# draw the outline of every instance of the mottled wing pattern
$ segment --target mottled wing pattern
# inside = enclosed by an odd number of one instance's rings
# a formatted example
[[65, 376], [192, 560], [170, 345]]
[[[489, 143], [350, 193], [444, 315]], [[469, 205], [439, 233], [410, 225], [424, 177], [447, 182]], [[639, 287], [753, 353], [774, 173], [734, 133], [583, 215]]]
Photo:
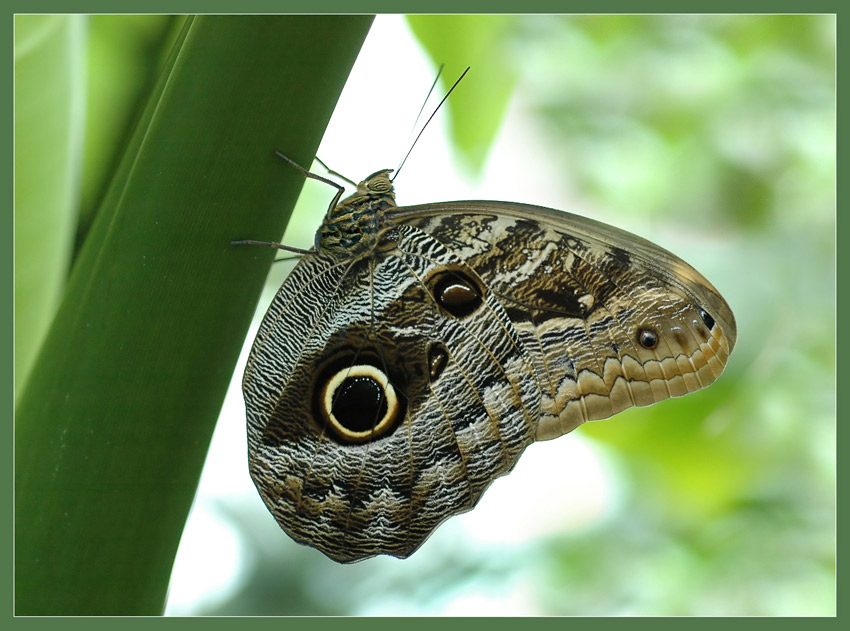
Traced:
[[588, 420], [606, 418], [630, 406], [641, 406], [706, 387], [721, 374], [736, 339], [735, 320], [726, 302], [704, 277], [678, 257], [645, 240], [605, 224], [560, 211], [522, 204], [471, 201], [396, 208], [388, 216], [389, 221], [415, 226], [433, 236], [466, 261], [503, 305], [539, 378], [543, 399], [536, 440], [558, 437]]
[[317, 251], [306, 254], [276, 295], [257, 336], [242, 383], [247, 407], [250, 471], [260, 493], [278, 522], [293, 538], [345, 563], [381, 554], [408, 557], [445, 518], [472, 508], [492, 480], [510, 470], [529, 442], [557, 437], [588, 421], [706, 387], [720, 375], [736, 341], [735, 321], [727, 304], [708, 281], [679, 258], [649, 242], [609, 226], [552, 209], [498, 202], [456, 202], [397, 208], [386, 169], [361, 182], [355, 194], [332, 206], [317, 236]]
[[[381, 553], [404, 557], [412, 553], [446, 517], [472, 508], [492, 479], [510, 470], [525, 447], [533, 440], [542, 404], [538, 369], [523, 351], [523, 343], [499, 298], [457, 252], [417, 228], [401, 225], [384, 233], [380, 244], [367, 256], [342, 260], [319, 253], [304, 256], [275, 297], [255, 341], [243, 381], [247, 409], [250, 469], [257, 488], [276, 519], [295, 540], [316, 547], [335, 560], [349, 562]], [[338, 437], [322, 419], [322, 388], [336, 373], [346, 377], [349, 367], [362, 365], [387, 376], [398, 396], [398, 417], [382, 437], [353, 444]], [[470, 313], [448, 313], [435, 299], [435, 285], [449, 301], [457, 295]], [[455, 277], [477, 288], [471, 299], [465, 290], [449, 287]]]

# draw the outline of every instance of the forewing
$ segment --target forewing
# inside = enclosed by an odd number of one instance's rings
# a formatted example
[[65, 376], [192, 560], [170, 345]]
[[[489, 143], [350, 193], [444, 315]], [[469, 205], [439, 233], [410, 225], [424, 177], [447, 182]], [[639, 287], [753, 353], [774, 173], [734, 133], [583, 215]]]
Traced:
[[566, 433], [587, 420], [606, 418], [630, 406], [642, 406], [703, 388], [713, 382], [723, 370], [736, 340], [735, 320], [726, 301], [702, 275], [675, 255], [641, 238], [605, 224], [560, 211], [521, 204], [472, 201], [397, 208], [390, 216], [391, 222], [415, 226], [436, 238], [473, 268], [502, 303], [535, 367], [544, 397], [536, 439], [549, 439]]

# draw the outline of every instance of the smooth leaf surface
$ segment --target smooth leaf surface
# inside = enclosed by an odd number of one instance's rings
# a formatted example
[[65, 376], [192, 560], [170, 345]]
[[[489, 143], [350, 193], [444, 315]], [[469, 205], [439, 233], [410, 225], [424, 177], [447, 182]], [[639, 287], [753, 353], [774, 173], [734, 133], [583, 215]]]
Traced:
[[188, 19], [77, 260], [63, 300], [16, 411], [16, 614], [157, 614], [162, 610], [174, 555], [193, 496], [215, 420], [274, 251], [233, 247], [229, 241], [242, 238], [279, 239], [304, 178], [273, 157], [275, 148], [308, 165], [372, 19], [367, 17], [206, 16]]

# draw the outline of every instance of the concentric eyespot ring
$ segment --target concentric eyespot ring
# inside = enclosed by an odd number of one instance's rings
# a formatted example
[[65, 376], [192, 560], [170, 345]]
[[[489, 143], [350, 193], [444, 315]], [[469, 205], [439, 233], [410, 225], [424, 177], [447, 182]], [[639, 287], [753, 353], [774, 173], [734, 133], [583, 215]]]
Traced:
[[645, 327], [641, 327], [637, 333], [637, 342], [644, 348], [651, 350], [655, 349], [657, 347], [659, 340], [658, 334], [652, 329]]
[[341, 442], [358, 444], [379, 438], [395, 426], [402, 413], [403, 407], [400, 403], [394, 387], [385, 373], [375, 366], [368, 364], [358, 364], [341, 368], [326, 378], [319, 388], [317, 402], [319, 411], [326, 425]]

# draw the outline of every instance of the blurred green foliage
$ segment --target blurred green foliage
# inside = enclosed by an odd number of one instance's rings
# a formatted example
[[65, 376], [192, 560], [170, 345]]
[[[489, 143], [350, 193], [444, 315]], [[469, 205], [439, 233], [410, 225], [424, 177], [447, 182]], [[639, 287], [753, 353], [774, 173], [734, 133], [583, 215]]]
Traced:
[[[20, 393], [61, 296], [68, 272], [76, 213], [76, 196], [79, 184], [84, 112], [83, 76], [84, 72], [85, 22], [82, 16], [22, 15], [15, 19], [15, 205], [14, 210], [15, 232], [15, 397]], [[42, 230], [45, 225], [51, 226], [50, 232]]]
[[129, 141], [132, 130], [151, 90], [173, 41], [183, 24], [185, 16], [155, 15], [92, 15], [87, 18], [86, 79], [86, 116], [82, 178], [79, 203], [80, 211], [77, 239], [78, 244], [82, 243], [123, 149]]
[[[557, 547], [559, 584], [576, 588], [573, 605], [551, 597], [553, 613], [603, 612], [731, 615], [834, 614], [835, 456], [835, 20], [828, 16], [643, 16], [607, 20], [601, 17], [522, 21], [525, 35], [549, 33], [559, 49], [558, 55], [537, 53], [527, 76], [548, 134], [564, 133], [563, 164], [598, 206], [624, 214], [641, 213], [640, 223], [659, 227], [675, 221], [705, 237], [699, 267], [724, 293], [738, 318], [739, 342], [724, 378], [699, 396], [634, 412], [614, 422], [591, 424], [580, 431], [615, 447], [627, 462], [631, 488], [628, 527], [609, 525], [604, 531]], [[624, 585], [614, 557], [632, 565], [641, 560], [668, 577], [653, 594], [641, 580]], [[575, 570], [590, 559], [589, 548], [613, 559], [595, 577], [616, 590], [588, 590], [588, 575]], [[557, 59], [581, 59], [582, 64], [556, 64]]]
[[408, 23], [415, 36], [437, 66], [444, 66], [440, 77], [445, 90], [449, 89], [467, 66], [475, 68], [464, 80], [453, 94], [447, 112], [451, 125], [451, 133], [458, 155], [474, 174], [481, 171], [515, 86], [519, 69], [511, 64], [511, 49], [501, 44], [512, 32], [516, 21], [509, 15], [417, 15], [408, 17]]
[[183, 19], [175, 16], [140, 15], [136, 16], [22, 15], [15, 19], [15, 130], [17, 141], [15, 153], [15, 345], [16, 395], [20, 392], [61, 297], [73, 256], [74, 245], [81, 245], [162, 62]]

